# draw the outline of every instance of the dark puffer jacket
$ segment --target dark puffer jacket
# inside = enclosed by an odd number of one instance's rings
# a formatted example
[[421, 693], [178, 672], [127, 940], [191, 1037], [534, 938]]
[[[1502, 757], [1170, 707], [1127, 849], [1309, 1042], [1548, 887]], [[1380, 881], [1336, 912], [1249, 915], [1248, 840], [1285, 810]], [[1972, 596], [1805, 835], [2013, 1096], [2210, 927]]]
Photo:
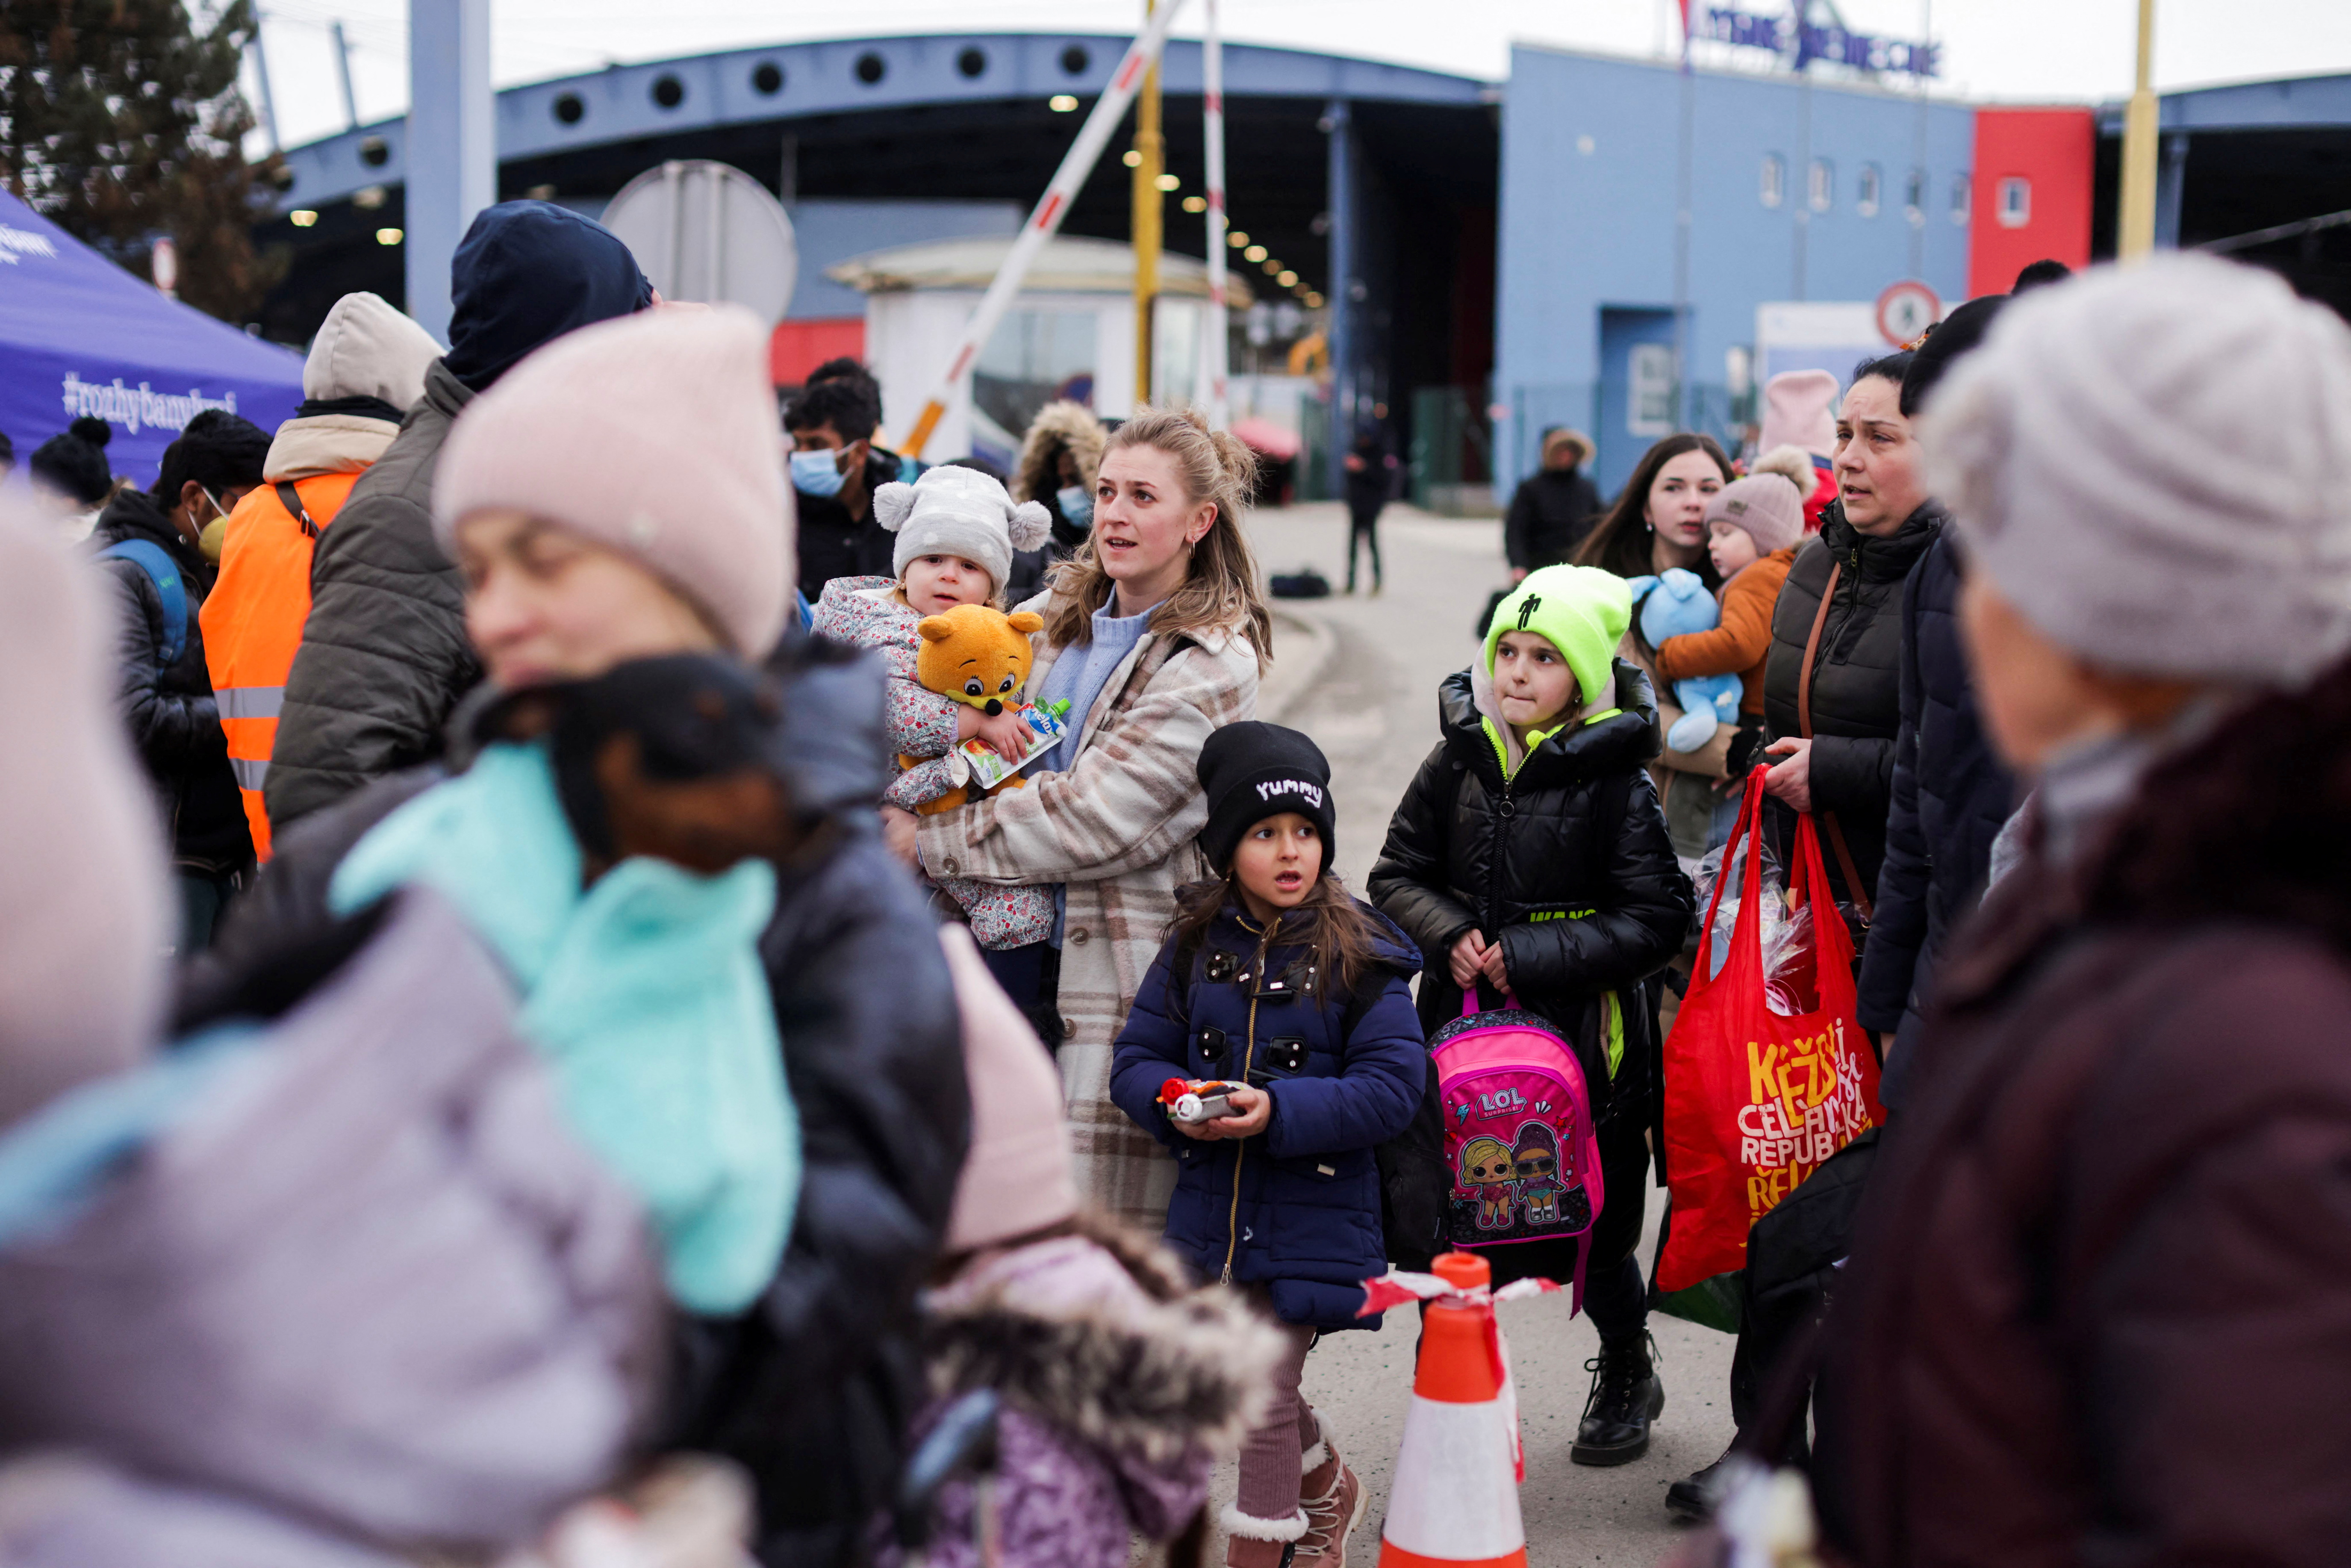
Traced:
[[897, 478], [903, 465], [900, 457], [876, 446], [870, 449], [865, 467], [867, 497], [862, 513], [854, 517], [837, 497], [813, 497], [795, 491], [797, 554], [799, 588], [812, 605], [821, 601], [824, 583], [838, 578], [862, 576], [896, 577], [893, 563], [895, 535], [881, 528], [872, 513], [871, 492]]
[[1573, 470], [1541, 469], [1521, 481], [1514, 494], [1504, 521], [1505, 551], [1510, 566], [1528, 571], [1568, 560], [1597, 521], [1603, 504], [1593, 481], [1580, 467]]
[[93, 552], [133, 539], [155, 544], [173, 559], [186, 597], [184, 644], [179, 660], [166, 667], [161, 657], [166, 636], [164, 601], [153, 578], [135, 560], [115, 558], [100, 563], [118, 589], [121, 615], [119, 668], [121, 705], [134, 745], [161, 799], [176, 863], [215, 873], [236, 871], [253, 863], [254, 850], [220, 722], [204, 650], [200, 613], [213, 570], [183, 538], [163, 509], [145, 492], [126, 489], [103, 509], [90, 538]]
[[2153, 770], [2079, 869], [2052, 867], [2039, 848], [1993, 891], [1953, 946], [1920, 1042], [1909, 1103], [1884, 1142], [1834, 1324], [1819, 1427], [1828, 1521], [1857, 1563], [2075, 1568], [2081, 1564], [2339, 1564], [2351, 1534], [2351, 1055], [2342, 1045], [2351, 999], [2351, 673], [2339, 669], [2313, 690], [2272, 699]]
[[1909, 1051], [1920, 1028], [1925, 991], [1948, 938], [1972, 911], [1985, 883], [1992, 841], [2016, 806], [2016, 779], [1993, 751], [1982, 729], [1956, 616], [1960, 571], [1955, 541], [1946, 535], [1932, 542], [1906, 583], [1902, 600], [1901, 721], [1896, 739], [1884, 862], [1879, 873], [1873, 923], [1860, 973], [1859, 1021], [1867, 1029], [1897, 1034], [1880, 1093], [1889, 1105], [1899, 1103], [1907, 1083]]
[[1565, 729], [1541, 742], [1507, 780], [1466, 670], [1446, 678], [1440, 689], [1441, 743], [1426, 758], [1396, 810], [1368, 885], [1372, 897], [1426, 955], [1417, 1004], [1425, 1032], [1459, 1017], [1463, 993], [1450, 977], [1448, 955], [1460, 936], [1475, 928], [1502, 945], [1512, 990], [1524, 1006], [1558, 1024], [1580, 1046], [1595, 1045], [1608, 1036], [1604, 998], [1616, 996], [1625, 1036], [1623, 1061], [1604, 1099], [1594, 1083], [1596, 1114], [1640, 1116], [1646, 1105], [1656, 1038], [1654, 1015], [1639, 988], [1678, 952], [1690, 928], [1695, 894], [1674, 857], [1658, 797], [1642, 765], [1660, 749], [1650, 685], [1637, 666], [1617, 660], [1616, 716]]
[[[1815, 657], [1810, 699], [1813, 733], [1810, 773], [1814, 814], [1833, 812], [1858, 870], [1864, 895], [1873, 895], [1886, 849], [1886, 822], [1892, 797], [1895, 742], [1900, 721], [1901, 589], [1911, 570], [1942, 529], [1945, 513], [1930, 501], [1913, 513], [1892, 537], [1881, 538], [1862, 534], [1845, 520], [1840, 503], [1827, 508], [1820, 535], [1801, 547], [1776, 603], [1764, 686], [1767, 742], [1801, 736], [1798, 702], [1804, 652], [1833, 566], [1841, 570]], [[1853, 894], [1824, 832], [1823, 850], [1829, 875], [1840, 899], [1853, 903]], [[1784, 846], [1792, 831], [1792, 816], [1774, 800], [1774, 836]]]
[[319, 540], [312, 564], [312, 606], [287, 683], [264, 793], [274, 834], [376, 779], [441, 757], [444, 727], [458, 700], [482, 678], [465, 629], [462, 582], [432, 535], [431, 507], [434, 476], [451, 423], [474, 394], [437, 359], [426, 371], [423, 394], [381, 459], [356, 483], [332, 527]]
[[[1385, 1271], [1376, 1146], [1404, 1131], [1418, 1106], [1428, 1069], [1407, 983], [1421, 956], [1384, 918], [1374, 967], [1348, 995], [1309, 985], [1312, 951], [1301, 944], [1269, 943], [1266, 928], [1229, 904], [1190, 953], [1180, 953], [1173, 937], [1151, 967], [1115, 1047], [1110, 1095], [1128, 1116], [1173, 1151], [1180, 1167], [1165, 1225], [1167, 1241], [1206, 1280], [1265, 1284], [1281, 1320], [1324, 1330], [1379, 1326], [1377, 1316], [1358, 1318], [1364, 1281]], [[1272, 1115], [1263, 1134], [1238, 1141], [1196, 1141], [1176, 1130], [1157, 1101], [1168, 1077], [1245, 1079], [1270, 1093]]]
[[[768, 665], [780, 684], [782, 720], [773, 753], [796, 808], [816, 818], [816, 857], [779, 867], [776, 915], [760, 945], [802, 1133], [803, 1179], [787, 1252], [776, 1280], [755, 1311], [737, 1320], [694, 1320], [682, 1326], [675, 1358], [679, 1388], [671, 1443], [726, 1454], [747, 1466], [759, 1487], [761, 1561], [815, 1568], [853, 1561], [862, 1531], [895, 1482], [905, 1424], [924, 1400], [914, 1300], [942, 1238], [968, 1136], [968, 1105], [953, 985], [921, 892], [880, 841], [874, 810], [884, 778], [879, 663], [791, 632]], [[214, 965], [248, 967], [328, 923], [326, 892], [335, 866], [369, 827], [444, 775], [437, 765], [387, 778], [286, 834], [253, 892], [229, 916]]]

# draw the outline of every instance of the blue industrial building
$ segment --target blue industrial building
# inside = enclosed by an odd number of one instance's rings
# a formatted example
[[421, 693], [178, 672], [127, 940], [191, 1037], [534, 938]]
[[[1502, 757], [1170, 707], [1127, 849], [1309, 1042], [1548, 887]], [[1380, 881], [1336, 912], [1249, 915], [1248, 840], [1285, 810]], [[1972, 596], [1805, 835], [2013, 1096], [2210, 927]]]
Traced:
[[[1733, 74], [1521, 47], [1514, 50], [1503, 118], [1494, 393], [1497, 484], [1504, 486], [1532, 468], [1540, 430], [1561, 423], [1589, 430], [1599, 442], [1598, 483], [1613, 492], [1656, 433], [1693, 423], [1719, 430], [1729, 423], [1729, 357], [1753, 346], [1758, 305], [1781, 300], [1872, 300], [1897, 279], [1921, 278], [1948, 301], [1963, 298], [1968, 267], [1972, 109], [1802, 77]], [[1665, 382], [1666, 407], [1639, 371], [1680, 340], [1687, 391]], [[1686, 274], [1678, 252], [1677, 194], [1688, 180]]]

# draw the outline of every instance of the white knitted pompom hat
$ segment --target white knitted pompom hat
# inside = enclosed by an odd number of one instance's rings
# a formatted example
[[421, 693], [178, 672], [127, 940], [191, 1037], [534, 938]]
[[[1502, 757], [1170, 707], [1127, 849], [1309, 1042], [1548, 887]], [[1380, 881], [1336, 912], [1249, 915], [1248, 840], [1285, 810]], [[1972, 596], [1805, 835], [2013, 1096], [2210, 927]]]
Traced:
[[2300, 685], [2351, 649], [2351, 330], [2329, 310], [2301, 299], [2274, 274], [2205, 256], [2174, 253], [2126, 270], [2107, 266], [2013, 299], [1979, 349], [1955, 364], [1920, 420], [1931, 491], [1955, 513], [1971, 560], [2041, 632], [2098, 665], [2123, 672], [2275, 687]]
[[977, 469], [947, 465], [925, 471], [913, 486], [893, 481], [876, 488], [872, 513], [882, 528], [896, 533], [893, 571], [902, 581], [909, 562], [934, 554], [956, 556], [976, 562], [988, 572], [995, 589], [1001, 591], [1010, 576], [1013, 552], [1041, 547], [1050, 532], [1050, 515], [1040, 502], [1014, 503], [1002, 484]]

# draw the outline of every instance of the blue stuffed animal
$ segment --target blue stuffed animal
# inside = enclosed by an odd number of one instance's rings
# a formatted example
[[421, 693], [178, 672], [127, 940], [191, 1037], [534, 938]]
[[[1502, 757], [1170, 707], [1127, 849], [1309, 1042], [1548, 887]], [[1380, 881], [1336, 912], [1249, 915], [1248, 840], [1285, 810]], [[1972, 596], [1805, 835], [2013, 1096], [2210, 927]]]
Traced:
[[[1717, 629], [1719, 623], [1719, 608], [1698, 574], [1684, 569], [1669, 569], [1661, 575], [1635, 578], [1628, 582], [1635, 601], [1642, 635], [1653, 649], [1671, 637]], [[1743, 684], [1736, 674], [1683, 679], [1674, 684], [1675, 701], [1685, 712], [1666, 732], [1667, 748], [1684, 754], [1698, 751], [1715, 737], [1717, 722], [1737, 724]]]

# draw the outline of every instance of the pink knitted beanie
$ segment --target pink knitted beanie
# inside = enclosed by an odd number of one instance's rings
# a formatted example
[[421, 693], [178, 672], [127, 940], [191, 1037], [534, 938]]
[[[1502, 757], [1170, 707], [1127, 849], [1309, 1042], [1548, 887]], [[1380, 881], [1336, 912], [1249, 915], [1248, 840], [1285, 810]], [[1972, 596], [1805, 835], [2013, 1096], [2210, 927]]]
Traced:
[[748, 310], [658, 308], [580, 329], [533, 352], [465, 408], [443, 451], [434, 482], [434, 526], [442, 549], [453, 556], [455, 525], [475, 511], [509, 507], [538, 517], [635, 559], [706, 612], [745, 659], [758, 660], [772, 648], [783, 629], [794, 583], [793, 518], [768, 360], [768, 335]]
[[1050, 1056], [1021, 1014], [991, 976], [967, 928], [950, 924], [940, 932], [962, 1009], [965, 1064], [973, 1112], [971, 1145], [956, 1188], [944, 1249], [957, 1253], [1024, 1236], [1073, 1217], [1079, 1209], [1061, 1080]]
[[1834, 402], [1839, 390], [1836, 377], [1826, 370], [1802, 370], [1774, 375], [1764, 385], [1764, 408], [1759, 434], [1759, 449], [1767, 451], [1782, 444], [1793, 444], [1818, 457], [1833, 457], [1835, 445]]

